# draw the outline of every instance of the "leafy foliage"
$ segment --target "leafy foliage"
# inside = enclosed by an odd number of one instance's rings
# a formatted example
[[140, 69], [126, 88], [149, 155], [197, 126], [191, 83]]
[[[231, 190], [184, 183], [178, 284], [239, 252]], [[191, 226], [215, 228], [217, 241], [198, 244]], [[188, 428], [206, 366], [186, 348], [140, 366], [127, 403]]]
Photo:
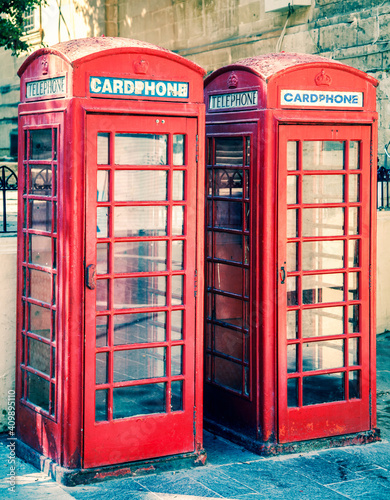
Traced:
[[24, 20], [23, 15], [29, 8], [33, 8], [46, 3], [45, 0], [0, 0], [0, 46], [4, 47], [11, 50], [13, 54], [19, 54], [28, 49], [28, 42], [22, 39], [24, 34]]

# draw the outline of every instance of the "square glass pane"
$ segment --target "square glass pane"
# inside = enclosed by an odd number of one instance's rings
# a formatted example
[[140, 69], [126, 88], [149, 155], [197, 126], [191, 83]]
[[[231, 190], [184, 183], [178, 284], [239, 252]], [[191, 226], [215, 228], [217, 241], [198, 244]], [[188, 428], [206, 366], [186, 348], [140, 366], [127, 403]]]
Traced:
[[239, 230], [243, 230], [243, 215], [242, 204], [241, 202], [225, 201], [214, 201], [214, 225], [215, 227], [231, 229]]
[[108, 133], [98, 133], [97, 136], [97, 164], [100, 165], [107, 165], [110, 163], [109, 156], [109, 140], [110, 134]]
[[104, 352], [100, 353], [96, 353], [96, 384], [104, 384], [108, 382], [108, 352]]
[[144, 272], [155, 272], [167, 270], [167, 241], [134, 241], [132, 242], [119, 242], [114, 244], [114, 272], [117, 273]]
[[182, 240], [178, 240], [176, 241], [172, 241], [172, 270], [175, 271], [184, 269], [184, 241]]
[[360, 200], [360, 175], [350, 175], [349, 178], [349, 202], [359, 202]]
[[48, 129], [42, 129], [30, 130], [30, 138], [29, 159], [34, 160], [51, 160], [53, 155], [52, 154], [52, 128]]
[[39, 407], [48, 412], [49, 411], [50, 395], [50, 382], [32, 373], [27, 372], [27, 400], [34, 405]]
[[50, 309], [39, 306], [33, 304], [29, 304], [28, 317], [28, 329], [29, 331], [47, 339], [50, 339], [51, 313]]
[[183, 311], [181, 310], [176, 310], [171, 312], [171, 340], [182, 340], [183, 336]]
[[173, 165], [177, 166], [186, 164], [185, 163], [185, 136], [181, 134], [175, 134], [172, 136], [173, 148]]
[[53, 178], [52, 173], [52, 169], [51, 165], [29, 165], [29, 194], [32, 194], [40, 196], [52, 196], [52, 184]]
[[157, 348], [147, 348], [118, 351], [114, 351], [113, 381], [116, 382], [162, 377], [166, 376], [166, 347], [159, 347]]
[[293, 238], [298, 236], [298, 213], [299, 213], [298, 209], [291, 209], [287, 210], [287, 219], [286, 224], [287, 222], [286, 234], [287, 238]]
[[359, 279], [360, 273], [348, 273], [348, 300], [359, 300]]
[[334, 335], [340, 335], [344, 333], [344, 307], [340, 306], [335, 307], [330, 307], [310, 309], [306, 309], [302, 310], [302, 337], [304, 338]]
[[101, 310], [108, 310], [108, 298], [109, 280], [103, 279], [99, 279], [96, 283], [96, 310], [100, 311]]
[[30, 216], [30, 228], [35, 230], [42, 231], [51, 232], [52, 228], [52, 204], [50, 201], [40, 200], [29, 200]]
[[359, 267], [360, 259], [360, 251], [359, 253], [360, 245], [360, 240], [350, 240], [348, 243], [348, 266], [351, 267]]
[[350, 338], [348, 341], [348, 362], [349, 366], [354, 366], [359, 365], [359, 347], [360, 339], [358, 338]]
[[122, 345], [143, 343], [162, 342], [166, 340], [166, 312], [158, 312], [156, 313], [142, 313], [117, 315], [113, 316], [114, 328], [114, 345]]
[[162, 201], [167, 200], [167, 183], [168, 175], [167, 171], [157, 170], [116, 170], [114, 177], [115, 181], [114, 198], [115, 201]]
[[50, 376], [50, 345], [35, 339], [29, 337], [28, 341], [29, 361], [28, 363], [30, 367], [35, 369], [49, 376]]
[[329, 207], [325, 208], [307, 208], [302, 210], [302, 236], [306, 237], [329, 236], [339, 236], [344, 235], [344, 208], [340, 207]]
[[97, 173], [97, 201], [100, 202], [104, 202], [109, 200], [109, 180], [110, 172], [107, 170], [98, 170]]
[[242, 300], [215, 294], [215, 310], [214, 312], [216, 320], [224, 322], [231, 325], [241, 327], [241, 329], [243, 325], [242, 306]]
[[183, 346], [172, 346], [171, 349], [171, 374], [172, 376], [181, 375], [183, 372]]
[[296, 176], [289, 175], [287, 178], [287, 204], [297, 204], [298, 202], [298, 177]]
[[360, 231], [360, 227], [359, 214], [360, 210], [359, 207], [350, 207], [349, 210], [349, 223], [348, 234], [351, 235], [358, 235]]
[[287, 305], [287, 306], [291, 306], [298, 305], [299, 301], [298, 292], [298, 278], [296, 277], [288, 277], [286, 281]]
[[167, 165], [167, 135], [141, 134], [115, 134], [115, 164], [120, 165]]
[[166, 290], [167, 280], [166, 276], [146, 276], [148, 277], [128, 278], [118, 278], [114, 280], [114, 309], [124, 309], [133, 307], [164, 306], [166, 305]]
[[104, 347], [108, 345], [108, 316], [97, 316], [96, 319], [96, 347]]
[[109, 263], [108, 265], [109, 259], [109, 244], [107, 243], [98, 243], [97, 246], [97, 261], [96, 270], [97, 274], [101, 275], [102, 274], [107, 274], [109, 271]]
[[344, 274], [320, 274], [322, 275], [302, 276], [302, 286], [303, 304], [312, 304], [332, 302], [340, 302], [344, 300]]
[[52, 267], [52, 238], [48, 236], [29, 234], [29, 262], [43, 267]]
[[295, 344], [291, 345], [287, 345], [287, 373], [294, 373], [298, 371], [298, 346]]
[[298, 338], [299, 325], [298, 318], [299, 320], [298, 311], [288, 311], [287, 314], [287, 339], [294, 339]]
[[237, 392], [242, 393], [243, 379], [243, 372], [242, 365], [219, 357], [215, 356], [214, 361], [214, 382], [219, 385]]
[[349, 146], [349, 168], [352, 169], [359, 169], [360, 167], [360, 161], [359, 149], [360, 143], [357, 141], [350, 141]]
[[302, 181], [302, 203], [308, 204], [323, 203], [340, 203], [344, 202], [344, 175], [304, 175]]
[[178, 170], [176, 170], [172, 172], [172, 183], [173, 181], [172, 190], [172, 199], [176, 201], [180, 201], [184, 200], [184, 181], [185, 175], [184, 171]]
[[137, 415], [141, 415], [159, 413], [166, 413], [166, 383], [156, 383], [154, 384], [147, 384], [135, 386], [115, 388], [113, 390], [113, 418], [116, 419], [132, 417]]
[[107, 207], [97, 207], [97, 238], [107, 238], [109, 234], [109, 227], [108, 222], [109, 212], [109, 208]]
[[287, 170], [291, 171], [299, 169], [298, 168], [298, 161], [297, 163], [298, 155], [298, 142], [292, 141], [288, 141], [287, 144]]
[[184, 276], [182, 275], [173, 275], [172, 278], [172, 297], [171, 301], [172, 305], [179, 305], [183, 304], [184, 284]]
[[243, 354], [243, 336], [242, 332], [237, 331], [227, 328], [215, 325], [214, 328], [214, 347], [215, 351], [228, 356], [236, 358], [238, 360], [242, 360]]
[[302, 344], [302, 367], [303, 371], [326, 370], [344, 367], [344, 340], [339, 339], [337, 340], [311, 342]]
[[302, 267], [304, 271], [309, 270], [339, 269], [344, 267], [344, 241], [315, 241], [311, 242], [302, 242]]
[[173, 206], [172, 209], [172, 235], [177, 236], [183, 235], [184, 233], [184, 206]]
[[215, 138], [215, 165], [243, 165], [243, 137], [227, 137], [225, 138]]
[[114, 237], [120, 237], [145, 236], [163, 236], [167, 235], [167, 206], [126, 206], [124, 207], [115, 207], [114, 212]]
[[345, 399], [344, 380], [344, 373], [331, 373], [329, 374], [317, 375], [313, 376], [303, 377], [303, 406], [326, 403], [337, 401], [341, 401]]
[[287, 382], [287, 403], [288, 407], [297, 407], [298, 405], [298, 380], [300, 380], [295, 378], [293, 379], [288, 379]]
[[360, 319], [359, 315], [360, 311], [360, 306], [358, 305], [353, 305], [348, 307], [348, 333], [358, 333], [360, 330]]
[[232, 198], [243, 198], [243, 170], [221, 169], [214, 169], [214, 196], [220, 196]]
[[360, 399], [361, 397], [360, 384], [360, 376], [361, 372], [359, 371], [352, 371], [350, 372], [349, 373], [349, 399]]
[[171, 384], [171, 402], [170, 407], [171, 411], [182, 411], [183, 409], [183, 383], [182, 379], [177, 381], [172, 381]]
[[224, 291], [240, 295], [244, 294], [243, 293], [243, 268], [226, 264], [218, 263], [214, 263], [214, 288]]
[[108, 420], [108, 390], [104, 389], [105, 390], [99, 390], [95, 391], [95, 421], [100, 422], [98, 421], [103, 421]]
[[29, 296], [37, 300], [51, 304], [52, 288], [51, 274], [41, 271], [33, 269], [30, 269], [29, 276], [30, 274], [30, 285]]
[[226, 260], [235, 262], [242, 263], [243, 259], [243, 247], [242, 235], [238, 234], [234, 234], [222, 232], [215, 232], [214, 235], [215, 240], [214, 257], [218, 259]]
[[305, 170], [340, 170], [344, 169], [344, 141], [302, 141], [302, 168]]

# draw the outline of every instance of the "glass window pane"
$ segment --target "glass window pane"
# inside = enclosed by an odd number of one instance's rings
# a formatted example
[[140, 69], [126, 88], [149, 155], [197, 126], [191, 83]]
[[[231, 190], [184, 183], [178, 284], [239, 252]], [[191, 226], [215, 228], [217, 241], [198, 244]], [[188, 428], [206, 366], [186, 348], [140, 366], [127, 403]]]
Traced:
[[35, 230], [42, 231], [51, 232], [52, 228], [52, 204], [50, 201], [40, 200], [29, 200], [30, 210], [30, 227]]
[[29, 304], [28, 319], [28, 329], [29, 331], [47, 339], [50, 339], [51, 313], [50, 309], [45, 308], [34, 304]]
[[125, 207], [115, 207], [114, 214], [114, 237], [120, 237], [145, 236], [165, 236], [167, 233], [167, 207], [163, 206], [129, 206]]
[[215, 312], [214, 312], [216, 320], [225, 322], [232, 325], [237, 326], [242, 328], [243, 324], [242, 309], [242, 302], [241, 300], [228, 297], [217, 294], [215, 294]]
[[298, 405], [298, 379], [293, 378], [295, 379], [291, 379], [287, 380], [287, 393], [288, 407], [297, 407]]
[[344, 234], [344, 208], [340, 207], [329, 207], [325, 208], [307, 208], [302, 210], [302, 236], [306, 237], [325, 236], [338, 236]]
[[349, 366], [352, 366], [359, 365], [359, 338], [350, 338], [348, 342], [348, 362]]
[[177, 241], [172, 241], [172, 270], [182, 270], [184, 267], [184, 242], [183, 240], [179, 240]]
[[310, 309], [306, 309], [302, 310], [302, 338], [335, 335], [340, 335], [344, 333], [344, 309], [341, 305], [336, 307], [330, 307]]
[[302, 168], [305, 170], [339, 170], [344, 169], [344, 141], [302, 141]]
[[302, 203], [312, 204], [317, 203], [342, 203], [344, 200], [344, 175], [304, 175], [302, 181]]
[[328, 374], [304, 377], [303, 380], [303, 406], [345, 400], [344, 381], [344, 373], [332, 373]]
[[48, 129], [30, 130], [30, 144], [29, 155], [30, 159], [35, 160], [52, 160], [52, 128]]
[[108, 294], [109, 280], [103, 279], [99, 279], [96, 283], [96, 310], [108, 310]]
[[298, 368], [298, 347], [295, 343], [294, 345], [288, 345], [287, 348], [287, 373], [293, 373], [297, 372]]
[[97, 261], [96, 270], [97, 274], [101, 275], [102, 274], [107, 274], [109, 269], [109, 244], [107, 243], [98, 243], [97, 246]]
[[181, 380], [177, 381], [172, 381], [171, 384], [171, 405], [170, 407], [171, 411], [179, 411], [183, 410], [183, 382], [184, 381]]
[[167, 278], [164, 276], [147, 276], [149, 277], [129, 278], [114, 279], [114, 308], [119, 309], [123, 309], [133, 307], [160, 306], [166, 305], [166, 290]]
[[217, 263], [214, 266], [214, 288], [225, 291], [241, 295], [243, 294], [243, 271], [241, 267], [233, 266], [225, 264]]
[[298, 305], [299, 301], [298, 292], [298, 278], [296, 277], [288, 277], [286, 283], [287, 302], [287, 306], [291, 306]]
[[109, 232], [108, 234], [109, 227], [108, 225], [109, 209], [108, 207], [97, 207], [97, 238], [104, 238], [108, 237]]
[[171, 340], [181, 340], [183, 337], [183, 311], [179, 310], [176, 310], [171, 312]]
[[175, 170], [172, 174], [173, 178], [172, 195], [172, 199], [176, 201], [180, 201], [184, 200], [184, 177], [185, 179], [184, 171], [179, 170]]
[[144, 379], [162, 377], [166, 375], [166, 347], [159, 347], [157, 348], [150, 348], [134, 349], [114, 352], [114, 359], [113, 376], [114, 382], [122, 382], [126, 381]]
[[360, 384], [360, 371], [352, 371], [350, 372], [349, 373], [349, 399], [360, 399], [361, 397]]
[[243, 197], [243, 170], [215, 169], [214, 172], [214, 195], [232, 198], [236, 197], [241, 198]]
[[350, 175], [349, 178], [349, 202], [359, 202], [360, 200], [360, 175]]
[[322, 275], [304, 276], [302, 278], [302, 282], [303, 304], [311, 304], [331, 302], [339, 302], [344, 300], [344, 274], [320, 274]]
[[115, 388], [113, 390], [113, 419], [125, 418], [134, 416], [147, 414], [162, 413], [166, 412], [166, 383], [158, 383], [156, 384], [148, 384], [135, 386]]
[[120, 165], [167, 165], [167, 135], [139, 134], [115, 134], [115, 164]]
[[298, 148], [298, 142], [293, 141], [289, 141], [288, 143], [287, 141], [287, 170], [292, 171], [292, 170], [296, 170], [298, 169], [298, 165], [297, 160], [298, 156], [297, 152]]
[[329, 340], [331, 341], [311, 342], [302, 344], [302, 367], [303, 371], [325, 370], [329, 369], [340, 368], [344, 366], [344, 340]]
[[359, 240], [350, 240], [348, 243], [348, 249], [349, 247], [348, 254], [348, 263], [349, 267], [359, 267], [360, 258], [359, 247]]
[[243, 224], [242, 203], [238, 202], [222, 201], [214, 201], [214, 226], [217, 227], [239, 230], [243, 230]]
[[214, 330], [214, 349], [218, 352], [235, 358], [238, 360], [242, 360], [243, 354], [243, 336], [242, 332], [237, 331], [227, 328], [215, 325]]
[[127, 314], [113, 316], [114, 326], [114, 345], [122, 345], [142, 343], [161, 342], [166, 340], [166, 312], [158, 312], [156, 313], [149, 313]]
[[168, 175], [167, 171], [154, 170], [150, 171], [144, 170], [119, 170], [115, 172], [115, 184], [114, 197], [115, 201], [162, 201], [167, 200], [167, 181]]
[[180, 134], [175, 134], [172, 136], [173, 142], [173, 165], [177, 166], [178, 165], [184, 165], [185, 163], [185, 157], [184, 153], [185, 149], [185, 136]]
[[182, 206], [173, 206], [172, 209], [172, 235], [177, 236], [183, 235], [184, 233], [184, 207]]
[[52, 169], [51, 165], [29, 165], [29, 194], [32, 194], [40, 196], [52, 196]]
[[114, 272], [117, 273], [144, 272], [152, 272], [163, 271], [167, 269], [167, 241], [134, 241], [132, 242], [122, 242], [114, 244]]
[[97, 316], [96, 319], [96, 347], [104, 347], [108, 345], [108, 316]]
[[100, 202], [108, 201], [109, 199], [109, 175], [110, 175], [109, 171], [105, 170], [98, 170], [97, 173], [97, 201]]
[[298, 338], [298, 330], [299, 326], [298, 319], [298, 311], [288, 311], [287, 314], [287, 339], [294, 339]]
[[241, 365], [225, 359], [215, 356], [214, 361], [214, 382], [219, 385], [233, 390], [237, 392], [242, 393], [242, 383], [243, 371]]
[[287, 238], [293, 238], [298, 236], [298, 213], [299, 213], [298, 209], [291, 209], [287, 210], [287, 223], [286, 234]]
[[317, 241], [315, 242], [302, 242], [302, 266], [303, 270], [315, 270], [336, 269], [344, 268], [344, 241]]
[[103, 352], [101, 353], [97, 353], [96, 356], [96, 384], [104, 384], [108, 382], [108, 352]]
[[27, 400], [31, 403], [42, 408], [44, 410], [48, 412], [49, 411], [50, 393], [50, 382], [32, 373], [27, 372]]
[[108, 390], [104, 389], [106, 390], [99, 390], [95, 391], [95, 421], [103, 421], [108, 420]]
[[52, 303], [51, 302], [51, 294], [52, 290], [51, 281], [51, 274], [33, 269], [30, 269], [30, 291], [29, 296], [34, 299], [39, 300], [48, 304]]
[[52, 267], [52, 240], [50, 236], [35, 235], [31, 234], [29, 236], [30, 249], [29, 247], [29, 262], [43, 267]]
[[287, 178], [287, 204], [297, 204], [298, 202], [298, 177], [296, 176], [289, 175]]
[[98, 133], [97, 136], [97, 164], [100, 165], [106, 165], [110, 163], [109, 158], [109, 140], [110, 134], [108, 133]]
[[359, 318], [360, 306], [358, 305], [353, 305], [348, 307], [348, 333], [358, 333], [360, 330], [360, 323]]
[[50, 376], [50, 345], [31, 338], [28, 339], [29, 349], [29, 366], [49, 376]]
[[215, 138], [215, 147], [216, 153], [215, 165], [242, 165], [243, 161], [243, 137], [230, 137], [228, 138]]
[[227, 260], [235, 262], [242, 263], [243, 259], [242, 250], [242, 235], [237, 234], [233, 234], [222, 232], [214, 232], [215, 244], [215, 252], [214, 257], [220, 259]]
[[348, 273], [348, 300], [359, 300], [359, 273]]
[[172, 376], [181, 375], [183, 371], [183, 346], [172, 346], [171, 351], [171, 374]]
[[358, 169], [360, 168], [359, 153], [359, 147], [360, 143], [357, 141], [350, 141], [349, 150], [349, 168], [352, 169]]
[[287, 243], [287, 263], [286, 267], [288, 272], [295, 271], [298, 269], [298, 243]]
[[184, 282], [184, 276], [180, 275], [176, 275], [172, 276], [172, 297], [171, 301], [172, 305], [179, 305], [183, 304]]
[[359, 208], [357, 207], [350, 207], [349, 210], [349, 223], [348, 234], [351, 235], [355, 235], [359, 234], [360, 230], [359, 229], [360, 224], [359, 217]]

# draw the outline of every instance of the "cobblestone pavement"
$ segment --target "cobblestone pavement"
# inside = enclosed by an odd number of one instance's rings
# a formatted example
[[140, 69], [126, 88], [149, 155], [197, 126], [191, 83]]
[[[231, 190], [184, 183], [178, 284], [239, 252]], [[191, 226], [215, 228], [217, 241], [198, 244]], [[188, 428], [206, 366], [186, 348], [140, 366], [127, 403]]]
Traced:
[[204, 445], [208, 455], [208, 461], [205, 467], [133, 478], [114, 479], [100, 483], [69, 488], [61, 486], [22, 460], [16, 459], [16, 481], [14, 492], [10, 486], [10, 466], [9, 459], [12, 454], [5, 436], [0, 441], [0, 499], [66, 500], [70, 499], [97, 500], [178, 500], [215, 499], [219, 498], [239, 500], [276, 499], [319, 499], [324, 500], [351, 499], [390, 500], [390, 331], [378, 336], [377, 390], [378, 396], [378, 426], [381, 430], [383, 440], [378, 443], [268, 458], [260, 457], [234, 444], [206, 432]]

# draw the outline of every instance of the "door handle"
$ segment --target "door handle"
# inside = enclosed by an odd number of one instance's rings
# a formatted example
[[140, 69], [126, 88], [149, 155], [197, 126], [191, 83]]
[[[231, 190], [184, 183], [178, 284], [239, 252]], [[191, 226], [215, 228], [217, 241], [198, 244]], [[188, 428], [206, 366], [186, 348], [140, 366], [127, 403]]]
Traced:
[[285, 283], [286, 277], [286, 273], [285, 268], [283, 265], [280, 270], [280, 283], [283, 284]]
[[96, 287], [96, 265], [92, 264], [90, 264], [86, 269], [86, 285], [89, 289], [94, 290]]

